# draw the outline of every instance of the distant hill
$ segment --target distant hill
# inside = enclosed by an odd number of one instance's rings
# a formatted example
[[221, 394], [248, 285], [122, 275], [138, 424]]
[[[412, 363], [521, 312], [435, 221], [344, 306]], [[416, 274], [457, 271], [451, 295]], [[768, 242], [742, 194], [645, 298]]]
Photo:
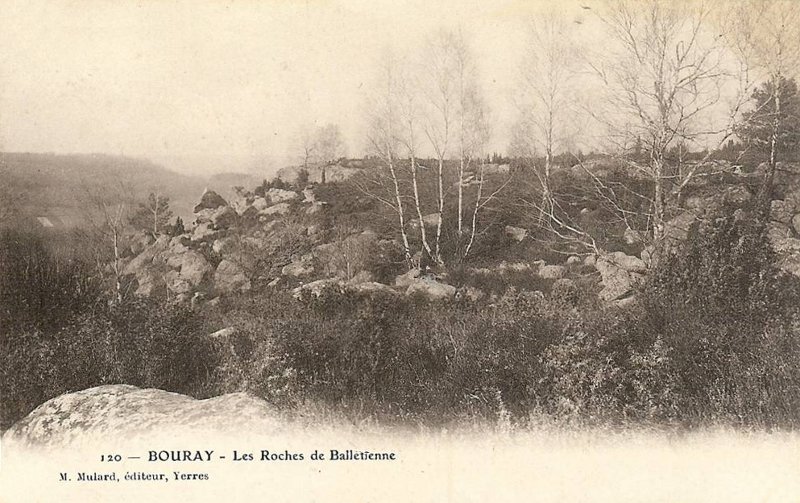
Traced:
[[179, 174], [147, 160], [100, 154], [81, 154], [71, 155], [28, 153], [0, 153], [0, 184], [6, 192], [12, 194], [23, 218], [28, 221], [44, 216], [54, 222], [60, 222], [69, 227], [80, 226], [83, 212], [80, 201], [88, 190], [101, 190], [124, 186], [131, 196], [139, 200], [145, 200], [150, 192], [160, 193], [170, 198], [170, 206], [174, 214], [185, 219], [191, 219], [193, 206], [208, 184], [203, 178]]

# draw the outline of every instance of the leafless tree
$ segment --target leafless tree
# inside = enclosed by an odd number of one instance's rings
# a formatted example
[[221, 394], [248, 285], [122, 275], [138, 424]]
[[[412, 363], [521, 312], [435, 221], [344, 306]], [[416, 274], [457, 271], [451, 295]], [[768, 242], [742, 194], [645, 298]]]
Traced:
[[[669, 161], [669, 152], [679, 144], [697, 148], [708, 148], [725, 141], [733, 134], [737, 118], [748, 96], [738, 91], [727, 103], [723, 97], [730, 82], [741, 76], [725, 64], [727, 55], [722, 39], [712, 28], [713, 5], [700, 2], [685, 2], [615, 0], [599, 15], [609, 34], [608, 56], [593, 65], [604, 90], [604, 105], [593, 110], [592, 115], [606, 129], [610, 152], [630, 169], [652, 182], [650, 221], [653, 239], [657, 242], [663, 237], [668, 195], [677, 200], [683, 190], [693, 178], [708, 167], [708, 159], [686, 166]], [[638, 144], [646, 155], [646, 159], [630, 155]]]
[[778, 152], [779, 134], [782, 128], [782, 92], [788, 78], [796, 75], [800, 57], [800, 3], [792, 0], [743, 0], [732, 5], [729, 13], [721, 16], [723, 28], [728, 42], [740, 60], [742, 71], [751, 72], [753, 80], [771, 82], [772, 106], [767, 110], [751, 110], [750, 118], [771, 122], [771, 132], [769, 140], [769, 150], [768, 167], [760, 195], [762, 200], [769, 193], [778, 162]]
[[387, 50], [380, 68], [378, 90], [368, 104], [369, 124], [368, 143], [372, 152], [379, 157], [389, 174], [390, 187], [387, 191], [382, 177], [369, 178], [355, 181], [361, 190], [385, 204], [397, 214], [399, 231], [402, 239], [405, 259], [408, 266], [412, 266], [412, 254], [406, 229], [405, 206], [404, 197], [398, 172], [400, 168], [398, 154], [399, 144], [398, 135], [400, 117], [398, 109], [399, 91], [398, 87], [399, 67], [397, 60], [391, 51]]
[[541, 151], [544, 155], [544, 164], [542, 168], [533, 167], [541, 187], [540, 221], [549, 213], [548, 208], [552, 203], [550, 180], [554, 153], [565, 146], [571, 136], [576, 134], [574, 121], [569, 119], [575, 117], [574, 96], [574, 87], [580, 60], [579, 49], [572, 33], [572, 23], [568, 22], [563, 12], [553, 9], [531, 21], [529, 36], [521, 68], [521, 79], [519, 92], [515, 101], [520, 114], [515, 133], [515, 151], [524, 158], [533, 159], [534, 152]]
[[97, 250], [96, 254], [98, 265], [98, 269], [102, 274], [105, 268], [104, 259], [107, 249], [111, 255], [110, 268], [113, 274], [114, 288], [114, 302], [119, 303], [123, 301], [122, 274], [123, 245], [129, 222], [131, 208], [135, 199], [131, 188], [122, 181], [112, 187], [102, 186], [96, 186], [86, 183], [82, 183], [82, 192], [78, 197], [84, 208], [85, 217], [90, 227], [92, 235], [88, 237], [90, 244], [96, 246]]
[[317, 146], [313, 129], [306, 125], [299, 128], [294, 137], [291, 155], [293, 159], [298, 153], [302, 161], [303, 168], [307, 170], [310, 164], [315, 163], [317, 152]]

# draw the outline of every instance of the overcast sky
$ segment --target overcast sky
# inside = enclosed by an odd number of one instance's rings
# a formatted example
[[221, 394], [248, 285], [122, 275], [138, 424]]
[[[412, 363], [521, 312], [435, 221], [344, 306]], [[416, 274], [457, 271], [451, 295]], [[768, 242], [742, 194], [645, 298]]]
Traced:
[[[387, 43], [400, 48], [418, 46], [427, 33], [441, 26], [462, 28], [470, 37], [480, 64], [485, 91], [495, 119], [494, 147], [504, 151], [512, 115], [510, 101], [525, 35], [526, 20], [544, 5], [540, 2], [521, 0], [443, 2], [351, 0], [325, 1], [188, 1], [4, 0], [0, 22], [0, 144], [3, 150], [64, 153], [97, 152], [153, 157], [221, 155], [234, 157], [285, 156], [292, 137], [301, 124], [334, 122], [342, 126], [351, 155], [362, 153], [364, 141], [363, 95], [374, 79], [378, 58]], [[566, 6], [578, 18], [584, 14], [577, 3]]]

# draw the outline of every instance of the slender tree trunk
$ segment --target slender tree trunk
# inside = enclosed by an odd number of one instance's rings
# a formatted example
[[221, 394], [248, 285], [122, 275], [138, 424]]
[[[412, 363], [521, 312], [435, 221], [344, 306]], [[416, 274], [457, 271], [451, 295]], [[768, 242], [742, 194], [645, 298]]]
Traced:
[[458, 188], [458, 227], [457, 232], [459, 240], [459, 248], [461, 244], [461, 237], [463, 233], [463, 188], [465, 165], [463, 142], [463, 136], [461, 142]]
[[403, 243], [405, 260], [409, 269], [411, 266], [412, 261], [409, 242], [405, 227], [404, 209], [399, 184], [394, 165], [394, 161], [391, 152], [387, 152], [388, 164], [394, 187], [399, 222], [399, 226]]
[[113, 267], [115, 276], [115, 281], [116, 303], [121, 305], [122, 301], [122, 292], [120, 263], [119, 240], [119, 236], [118, 229], [112, 229], [113, 239], [114, 263]]
[[441, 265], [443, 262], [441, 255], [440, 243], [443, 220], [444, 196], [443, 171], [444, 159], [440, 156], [438, 163], [438, 218], [435, 245], [435, 259], [437, 263]]
[[475, 205], [473, 211], [470, 238], [464, 253], [464, 258], [466, 258], [472, 248], [476, 236], [477, 218], [481, 200], [484, 181], [484, 163], [482, 158], [479, 173], [479, 179]]
[[653, 234], [654, 241], [658, 241], [663, 237], [664, 231], [664, 199], [663, 174], [663, 161], [657, 161], [655, 166], [654, 187], [654, 199]]
[[772, 129], [770, 137], [770, 152], [768, 169], [760, 191], [758, 201], [762, 208], [768, 208], [775, 174], [777, 168], [778, 156], [778, 139], [780, 128], [781, 101], [780, 96], [781, 80], [782, 76], [773, 77], [773, 98], [775, 105], [774, 115], [772, 123]]
[[416, 211], [417, 213], [423, 247], [430, 257], [435, 257], [427, 240], [427, 235], [422, 212], [417, 179], [417, 168], [414, 155], [412, 153], [410, 161], [411, 165], [412, 181]]

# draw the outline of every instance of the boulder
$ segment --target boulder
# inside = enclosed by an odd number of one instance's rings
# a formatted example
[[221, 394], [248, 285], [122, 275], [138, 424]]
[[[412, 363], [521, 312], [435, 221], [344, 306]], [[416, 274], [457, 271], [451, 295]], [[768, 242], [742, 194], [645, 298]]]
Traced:
[[452, 286], [437, 281], [431, 278], [420, 278], [411, 283], [406, 290], [406, 295], [422, 295], [431, 300], [452, 300], [456, 293], [456, 288]]
[[235, 240], [232, 236], [219, 239], [215, 240], [212, 244], [212, 250], [219, 255], [223, 255], [231, 252], [235, 246]]
[[628, 228], [624, 231], [623, 238], [624, 242], [629, 245], [633, 245], [641, 243], [644, 241], [643, 237], [641, 232], [633, 229]]
[[278, 203], [290, 201], [298, 198], [299, 194], [293, 191], [275, 188], [270, 188], [265, 194], [265, 198], [269, 200], [273, 205]]
[[796, 233], [800, 236], [800, 213], [794, 215], [791, 220], [791, 224], [794, 231]]
[[204, 256], [197, 252], [193, 251], [189, 251], [182, 254], [170, 256], [167, 262], [170, 266], [179, 270], [180, 278], [186, 281], [192, 286], [198, 286], [203, 280], [207, 274], [211, 272], [212, 268]]
[[199, 204], [194, 207], [194, 213], [198, 213], [205, 209], [215, 209], [222, 206], [226, 206], [227, 202], [220, 195], [213, 191], [206, 191], [202, 196]]
[[527, 231], [526, 229], [509, 225], [506, 225], [504, 229], [506, 236], [511, 239], [517, 242], [524, 240], [527, 235]]
[[289, 276], [298, 277], [311, 275], [314, 271], [313, 265], [310, 261], [304, 260], [294, 261], [289, 264], [285, 265], [281, 270], [281, 274], [285, 276]]
[[185, 279], [183, 279], [178, 271], [172, 270], [167, 273], [165, 278], [167, 287], [169, 291], [175, 294], [184, 294], [190, 292], [193, 286]]
[[210, 222], [202, 222], [195, 226], [190, 239], [195, 242], [213, 239], [218, 233], [218, 231], [214, 230]]
[[253, 199], [252, 195], [247, 196], [242, 194], [237, 194], [229, 203], [230, 207], [232, 207], [236, 212], [240, 216], [245, 214], [251, 206]]
[[604, 260], [612, 262], [617, 266], [629, 272], [643, 273], [647, 273], [647, 268], [643, 260], [637, 257], [625, 254], [624, 252], [616, 251], [602, 257]]
[[558, 265], [545, 265], [539, 268], [538, 275], [544, 279], [555, 279], [562, 278], [566, 271], [564, 266]]
[[235, 225], [238, 219], [238, 214], [232, 207], [228, 206], [218, 207], [211, 217], [211, 222], [215, 229], [227, 229]]
[[752, 197], [752, 195], [748, 189], [740, 185], [735, 185], [726, 189], [723, 194], [723, 200], [727, 204], [739, 207], [747, 203]]
[[569, 257], [568, 258], [566, 262], [567, 265], [574, 265], [581, 264], [582, 260], [577, 256], [574, 255]]
[[216, 331], [208, 335], [209, 338], [214, 339], [218, 339], [229, 338], [237, 333], [236, 327], [227, 327]]
[[593, 254], [586, 256], [583, 261], [583, 264], [587, 266], [594, 267], [596, 266], [597, 257]]
[[313, 189], [309, 188], [304, 188], [306, 189], [303, 189], [302, 193], [304, 197], [303, 203], [312, 203], [316, 202], [316, 198]]
[[456, 294], [456, 299], [462, 299], [467, 300], [471, 302], [479, 302], [486, 298], [486, 293], [479, 289], [471, 286], [467, 286], [459, 290]]
[[400, 275], [396, 277], [394, 282], [395, 286], [401, 288], [406, 289], [418, 279], [421, 275], [421, 271], [417, 268], [413, 268], [405, 273]]
[[380, 293], [390, 295], [398, 295], [398, 292], [389, 286], [378, 282], [372, 281], [366, 281], [350, 286], [354, 291], [364, 293], [364, 292], [373, 293]]
[[166, 250], [170, 244], [170, 236], [160, 236], [155, 242], [144, 250], [127, 264], [126, 265], [123, 270], [123, 275], [131, 275], [136, 274], [140, 271], [149, 266], [156, 260], [158, 256]]
[[142, 440], [157, 435], [184, 434], [198, 431], [211, 432], [250, 431], [253, 427], [265, 431], [276, 431], [279, 426], [277, 411], [263, 400], [245, 393], [233, 393], [199, 401], [189, 396], [156, 389], [144, 389], [124, 384], [111, 384], [64, 394], [45, 402], [6, 431], [2, 438], [2, 446], [59, 448], [74, 446], [93, 446], [112, 437], [121, 441]]
[[667, 238], [681, 241], [686, 239], [691, 228], [697, 218], [693, 212], [689, 211], [685, 211], [665, 223], [665, 229], [664, 227], [665, 237]]
[[270, 206], [270, 203], [263, 197], [256, 197], [253, 201], [251, 205], [251, 207], [260, 212], [260, 211], [264, 210]]
[[222, 260], [217, 267], [213, 277], [216, 290], [222, 293], [231, 293], [235, 292], [246, 291], [251, 288], [251, 283], [240, 266], [228, 260]]
[[161, 275], [149, 270], [144, 270], [136, 275], [137, 284], [138, 284], [137, 288], [134, 292], [134, 295], [140, 297], [149, 297], [162, 292], [167, 287], [165, 280], [162, 275]]
[[360, 284], [365, 283], [375, 282], [375, 278], [370, 272], [362, 270], [355, 274], [352, 278], [348, 280], [348, 284], [352, 285], [356, 285]]
[[[630, 257], [618, 251], [613, 254], [603, 255], [597, 259], [595, 266], [601, 275], [603, 287], [604, 287], [598, 295], [601, 300], [608, 302], [618, 300], [627, 296], [632, 292], [635, 286], [644, 277], [639, 273], [631, 270], [647, 270], [640, 258], [632, 257], [634, 260], [623, 259], [622, 256]], [[624, 265], [631, 269], [626, 269], [623, 265]]]
[[339, 292], [344, 292], [344, 287], [340, 279], [336, 278], [328, 278], [314, 281], [303, 285], [294, 289], [292, 292], [293, 297], [297, 299], [301, 298], [304, 292], [308, 292], [314, 297], [319, 297], [325, 289], [333, 287]]
[[169, 245], [168, 249], [170, 254], [178, 254], [187, 252], [190, 249], [185, 245], [186, 238], [183, 236], [176, 236], [171, 239]]
[[263, 210], [259, 211], [259, 215], [264, 216], [285, 215], [289, 212], [290, 208], [288, 203], [283, 202], [271, 206]]
[[321, 212], [325, 205], [325, 203], [319, 202], [314, 202], [304, 211], [308, 215], [313, 215], [318, 213]]
[[793, 217], [793, 210], [787, 202], [783, 200], [773, 200], [770, 204], [770, 219], [773, 221], [785, 224], [789, 224]]

